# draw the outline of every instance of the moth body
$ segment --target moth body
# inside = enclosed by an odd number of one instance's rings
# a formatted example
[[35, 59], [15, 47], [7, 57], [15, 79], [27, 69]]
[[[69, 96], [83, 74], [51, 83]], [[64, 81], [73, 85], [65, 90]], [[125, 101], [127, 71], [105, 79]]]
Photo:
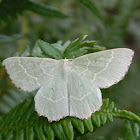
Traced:
[[60, 60], [59, 61], [59, 69], [63, 71], [64, 77], [67, 84], [68, 82], [68, 78], [70, 74], [72, 71], [71, 59], [62, 59]]

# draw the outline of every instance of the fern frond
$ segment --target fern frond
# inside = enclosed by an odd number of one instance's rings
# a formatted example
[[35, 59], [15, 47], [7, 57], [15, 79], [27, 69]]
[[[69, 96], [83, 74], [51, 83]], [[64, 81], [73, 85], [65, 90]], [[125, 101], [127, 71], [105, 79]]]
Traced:
[[0, 139], [4, 140], [5, 139], [32, 139], [30, 140], [37, 139], [46, 139], [53, 140], [56, 138], [60, 140], [71, 140], [75, 138], [77, 136], [91, 132], [96, 131], [96, 128], [98, 128], [102, 126], [108, 121], [113, 121], [113, 118], [118, 118], [132, 121], [136, 123], [140, 123], [140, 118], [134, 114], [128, 111], [124, 110], [119, 110], [115, 107], [113, 102], [109, 104], [109, 99], [108, 99], [103, 102], [103, 105], [100, 111], [93, 114], [92, 113], [91, 119], [87, 120], [86, 119], [82, 120], [78, 119], [79, 118], [67, 117], [59, 121], [60, 122], [55, 122], [49, 123], [47, 119], [47, 118], [38, 116], [34, 109], [34, 101], [32, 100], [27, 100], [20, 104], [6, 115], [4, 117], [0, 122]]
[[8, 113], [11, 109], [15, 107], [20, 103], [24, 101], [26, 99], [33, 97], [34, 93], [30, 94], [28, 94], [25, 92], [17, 89], [15, 90], [10, 89], [12, 90], [10, 90], [3, 92], [2, 96], [0, 98], [0, 114], [4, 114]]
[[128, 121], [127, 119], [125, 123], [126, 135], [126, 140], [129, 140], [136, 139], [136, 140], [140, 138], [139, 127], [140, 126], [136, 123], [132, 121], [133, 122]]

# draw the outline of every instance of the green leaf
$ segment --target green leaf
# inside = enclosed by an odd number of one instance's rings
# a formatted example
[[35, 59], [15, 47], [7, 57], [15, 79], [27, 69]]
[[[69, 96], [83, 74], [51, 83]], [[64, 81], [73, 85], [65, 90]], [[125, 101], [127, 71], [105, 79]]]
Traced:
[[52, 45], [63, 53], [64, 51], [68, 46], [71, 42], [72, 41], [67, 40], [69, 41], [66, 41], [63, 45], [61, 40], [57, 42], [52, 44]]
[[133, 133], [135, 137], [139, 136], [139, 125], [136, 123], [132, 123], [132, 127]]
[[64, 57], [68, 59], [73, 59], [80, 56], [84, 55], [88, 52], [85, 50], [74, 50], [76, 51], [71, 51], [68, 53], [66, 53], [68, 54]]
[[43, 125], [43, 129], [44, 133], [48, 138], [50, 140], [54, 140], [55, 135], [54, 134], [53, 130], [50, 125]]
[[45, 138], [45, 135], [43, 131], [42, 126], [43, 124], [36, 123], [34, 127], [34, 131], [36, 134], [37, 139], [42, 140], [46, 139]]
[[119, 111], [118, 110], [115, 106], [113, 109], [114, 114], [115, 113]]
[[52, 45], [46, 42], [42, 41], [38, 41], [38, 45], [43, 53], [51, 58], [57, 59], [61, 59], [62, 57], [62, 53]]
[[15, 134], [16, 137], [15, 138], [16, 140], [20, 140], [18, 139], [23, 140], [24, 140], [24, 136], [23, 129], [16, 129]]
[[97, 7], [93, 2], [94, 1], [88, 0], [78, 0], [78, 1], [89, 9], [95, 16], [101, 20], [103, 20], [103, 17]]
[[29, 1], [27, 6], [26, 4], [26, 7], [27, 9], [36, 13], [43, 16], [55, 17], [60, 18], [65, 18], [69, 16], [61, 12], [54, 8], [47, 5], [43, 5], [38, 3], [35, 3], [30, 1]]
[[107, 114], [107, 117], [109, 121], [113, 122], [113, 115], [111, 114]]
[[30, 48], [31, 47], [27, 46], [24, 51], [21, 55], [21, 57], [29, 57], [30, 55]]
[[109, 106], [107, 111], [110, 112], [113, 110], [114, 106], [114, 102], [111, 102]]
[[34, 134], [33, 127], [31, 126], [27, 126], [25, 130], [25, 136], [24, 134], [25, 139], [33, 140], [32, 139], [34, 138]]
[[32, 56], [35, 57], [40, 57], [44, 58], [45, 57], [50, 57], [48, 56], [43, 54], [43, 53], [40, 48], [39, 44], [40, 40], [36, 41], [36, 42], [33, 48], [32, 52]]
[[106, 99], [103, 103], [101, 110], [102, 111], [106, 111], [106, 107], [107, 109], [109, 104], [109, 99]]
[[101, 51], [103, 51], [105, 48], [98, 45], [94, 45], [94, 47], [92, 48], [87, 48], [88, 52], [91, 53]]
[[98, 127], [100, 127], [101, 124], [100, 115], [96, 114], [97, 115], [93, 114], [92, 116], [92, 120], [94, 124]]
[[95, 48], [95, 44], [98, 42], [95, 41], [83, 41], [82, 43], [81, 41], [81, 45], [80, 43], [76, 48], [76, 50], [80, 49], [81, 50], [87, 50], [94, 49]]
[[82, 42], [87, 36], [88, 35], [85, 35], [75, 40], [69, 44], [67, 48], [66, 48], [64, 52], [64, 56], [62, 57], [67, 58], [67, 56], [70, 56], [70, 54], [73, 50], [73, 54], [75, 50], [76, 51], [77, 50], [79, 46]]
[[[112, 112], [114, 108], [114, 103], [112, 102], [109, 106], [107, 110], [108, 112]], [[111, 114], [107, 114], [107, 117], [109, 121], [113, 122], [113, 115]]]
[[76, 118], [77, 119], [73, 119], [72, 122], [73, 126], [82, 134], [84, 134], [84, 126], [82, 121]]
[[128, 121], [125, 122], [126, 136], [126, 140], [134, 140], [135, 138], [133, 134], [132, 128], [131, 127], [131, 123]]
[[94, 46], [97, 42], [98, 41], [93, 41], [95, 40], [91, 41], [83, 41], [79, 46], [79, 48], [85, 47], [89, 47], [93, 48]]
[[124, 117], [129, 120], [132, 121], [133, 120], [139, 122], [140, 122], [140, 118], [135, 114], [129, 111], [123, 110], [118, 110], [118, 112], [116, 113], [114, 113], [114, 117], [119, 118], [124, 118]]
[[64, 140], [66, 139], [66, 135], [65, 134], [61, 123], [59, 121], [58, 123], [54, 122], [53, 124], [52, 122], [52, 127], [54, 131], [54, 133], [55, 133], [57, 138], [61, 140], [61, 139]]
[[35, 57], [42, 57], [40, 58], [50, 57], [44, 54], [43, 53], [40, 48], [38, 44], [38, 42], [41, 40], [36, 41], [36, 42], [32, 50], [32, 56]]
[[[79, 51], [86, 50], [88, 55], [88, 53], [92, 53], [104, 50], [105, 48], [95, 44], [98, 42], [94, 41], [85, 41], [83, 42], [79, 45], [78, 45], [76, 49], [78, 50], [79, 49], [81, 50]], [[74, 49], [74, 51], [75, 51], [75, 50]]]
[[126, 137], [126, 140], [137, 139], [138, 139], [139, 135], [140, 135], [139, 130], [139, 125], [136, 123], [132, 121], [127, 121], [129, 120], [125, 121]]
[[107, 119], [107, 114], [101, 114], [101, 121], [103, 124], [104, 125], [106, 123]]
[[91, 132], [93, 131], [93, 127], [92, 123], [91, 118], [89, 120], [85, 119], [84, 118], [83, 122], [88, 131]]
[[64, 131], [68, 140], [72, 140], [74, 137], [73, 130], [74, 132], [72, 124], [70, 119], [64, 119], [66, 120], [62, 121], [62, 125], [64, 129]]

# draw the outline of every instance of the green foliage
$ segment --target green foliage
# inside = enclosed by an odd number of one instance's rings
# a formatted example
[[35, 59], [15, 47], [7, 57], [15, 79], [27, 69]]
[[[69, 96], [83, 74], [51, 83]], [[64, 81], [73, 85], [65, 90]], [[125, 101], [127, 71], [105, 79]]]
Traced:
[[[122, 47], [123, 47], [129, 42], [129, 38], [126, 38], [129, 37], [129, 30], [128, 32], [129, 24], [130, 23], [132, 18], [133, 18], [133, 13], [136, 6], [137, 0], [130, 0], [126, 1], [122, 0], [121, 2], [121, 0], [117, 2], [118, 7], [117, 11], [118, 11], [117, 15], [113, 16], [107, 21], [106, 22], [108, 23], [106, 28], [108, 28], [108, 29], [107, 33], [108, 32], [106, 36], [104, 36], [104, 39], [102, 43], [106, 46], [107, 45], [108, 45], [112, 48], [114, 48], [118, 47], [117, 44]], [[112, 22], [111, 26], [108, 22], [112, 21]], [[125, 4], [125, 9], [124, 7]], [[107, 27], [110, 26], [112, 27]], [[128, 36], [126, 37], [127, 34]]]
[[43, 16], [47, 16], [54, 17], [62, 18], [69, 17], [66, 14], [62, 13], [54, 8], [51, 7], [46, 5], [42, 5], [38, 3], [39, 4], [30, 1], [28, 0], [3, 0], [0, 4], [0, 24], [3, 21], [11, 21], [16, 18], [17, 18], [18, 13], [19, 14], [23, 14], [24, 11], [28, 10]]
[[[139, 104], [140, 94], [139, 95], [140, 88], [139, 84], [140, 78], [140, 69], [139, 58], [140, 46], [139, 48], [140, 40], [140, 15], [139, 17], [140, 9], [140, 0], [101, 0], [103, 1], [95, 0], [79, 0], [75, 1], [67, 0], [63, 0], [59, 1], [51, 0], [44, 1], [40, 0], [35, 1], [23, 0], [24, 1], [16, 0], [0, 0], [0, 23], [4, 23], [0, 28], [0, 61], [8, 57], [13, 56], [26, 56], [49, 57], [47, 50], [44, 54], [36, 42], [37, 49], [33, 48], [33, 51], [31, 51], [34, 44], [38, 38], [51, 43], [49, 44], [61, 52], [61, 58], [74, 58], [85, 54], [103, 50], [104, 49], [114, 48], [127, 47], [135, 50], [135, 56], [131, 67], [124, 80], [113, 86], [108, 89], [102, 90], [103, 98], [108, 98], [112, 101], [114, 101], [117, 108], [125, 108], [126, 110], [130, 110], [140, 116]], [[18, 133], [30, 139], [34, 139], [34, 133], [37, 135], [36, 140], [39, 137], [44, 138], [44, 134], [49, 139], [53, 138], [56, 133], [58, 138], [60, 133], [63, 138], [67, 138], [69, 134], [71, 138], [81, 135], [78, 140], [95, 139], [101, 140], [104, 139], [123, 139], [130, 138], [127, 136], [133, 136], [132, 139], [136, 138], [133, 129], [133, 124], [140, 124], [130, 119], [132, 118], [139, 119], [135, 116], [128, 114], [125, 110], [120, 112], [120, 114], [115, 114], [117, 118], [128, 116], [129, 121], [127, 121], [128, 125], [125, 133], [122, 121], [113, 118], [115, 116], [103, 114], [99, 115], [97, 112], [97, 119], [94, 125], [92, 121], [92, 124], [85, 120], [81, 122], [79, 119], [73, 120], [73, 123], [65, 121], [67, 125], [65, 123], [58, 126], [52, 127], [42, 124], [42, 128], [38, 123], [33, 123], [34, 127], [30, 126], [21, 131], [12, 131], [11, 128], [7, 134], [12, 136]], [[26, 93], [13, 87], [9, 80], [8, 76], [2, 66], [0, 66], [0, 119], [5, 118], [5, 114], [24, 100], [32, 98], [34, 96]], [[75, 49], [64, 54], [65, 49], [72, 43], [69, 39], [74, 39], [85, 34], [89, 35], [88, 39], [94, 41], [84, 41]], [[66, 130], [62, 132], [64, 126], [71, 126], [75, 129]], [[114, 123], [107, 123], [109, 118]], [[68, 13], [70, 17], [63, 19], [63, 18], [68, 16], [64, 13]], [[96, 129], [95, 125], [100, 126], [97, 132]], [[20, 135], [16, 135], [15, 139], [19, 139]], [[27, 45], [28, 46], [23, 54], [21, 54]], [[49, 6], [56, 7], [59, 11]], [[11, 117], [8, 122], [12, 123]], [[58, 40], [60, 40], [67, 42], [63, 44], [63, 42]], [[134, 126], [138, 129], [138, 125]], [[136, 139], [140, 139], [138, 135]], [[104, 123], [106, 126], [102, 127]], [[87, 132], [94, 132], [95, 133], [89, 133]], [[25, 12], [27, 11], [33, 11], [31, 12]], [[51, 18], [53, 17], [59, 17], [57, 18]], [[43, 129], [43, 132], [39, 131]], [[99, 47], [97, 44], [98, 41]], [[87, 135], [83, 135], [87, 133]], [[105, 137], [98, 137], [103, 136]]]
[[59, 18], [64, 18], [68, 17], [68, 15], [63, 13], [52, 7], [46, 5], [42, 5], [37, 3], [32, 3], [34, 2], [29, 1], [27, 7], [26, 5], [27, 10], [29, 10], [43, 16], [47, 16]]
[[103, 20], [103, 16], [102, 15], [95, 4], [90, 0], [78, 0], [79, 2], [85, 6], [98, 18], [102, 20]]
[[0, 36], [0, 44], [4, 44], [13, 42], [22, 38], [24, 36], [21, 34], [15, 34], [11, 36], [1, 35]]
[[132, 121], [132, 122], [127, 120], [125, 123], [126, 133], [126, 140], [133, 140], [134, 139], [139, 140], [140, 136], [139, 129], [139, 125], [136, 123]]
[[64, 58], [70, 59], [71, 57], [71, 59], [82, 55], [86, 54], [86, 51], [82, 50], [80, 50], [80, 46], [82, 45], [80, 45], [86, 37], [86, 36], [87, 35], [83, 36], [70, 43], [66, 49], [65, 49], [64, 53], [64, 57], [62, 58]]
[[47, 57], [55, 59], [60, 59], [64, 58], [63, 59], [67, 58], [68, 59], [72, 59], [83, 55], [88, 53], [89, 52], [95, 52], [103, 50], [104, 48], [95, 44], [97, 43], [94, 41], [82, 41], [85, 39], [86, 35], [83, 36], [79, 38], [78, 38], [72, 42], [68, 42], [68, 44], [66, 41], [65, 45], [62, 45], [62, 41], [60, 44], [59, 42], [57, 43], [50, 44], [44, 41], [40, 40], [37, 41], [34, 48], [33, 47], [32, 56], [37, 57], [35, 56], [42, 57]]
[[108, 121], [113, 121], [113, 118], [119, 117], [119, 118], [132, 121], [135, 122], [133, 126], [133, 130], [132, 130], [135, 136], [138, 136], [138, 127], [136, 123], [140, 123], [140, 118], [134, 114], [128, 111], [119, 110], [115, 107], [113, 102], [109, 104], [109, 98], [104, 101], [100, 111], [93, 114], [89, 120], [83, 119], [85, 120], [81, 120], [76, 118], [71, 117], [67, 117], [63, 119], [58, 122], [54, 122], [50, 123], [48, 122], [47, 118], [38, 116], [34, 109], [34, 100], [29, 100], [27, 100], [20, 104], [15, 108], [10, 111], [0, 122], [1, 123], [0, 128], [0, 138], [3, 139], [33, 139], [46, 139], [52, 140], [56, 138], [60, 140], [71, 140], [78, 137], [80, 135], [87, 134], [85, 133], [96, 131], [96, 129], [103, 126]]
[[12, 108], [13, 108], [18, 104], [24, 101], [25, 99], [33, 97], [33, 94], [28, 94], [24, 92], [22, 92], [20, 91], [21, 92], [19, 95], [19, 91], [18, 89], [14, 90], [9, 90], [4, 92], [4, 94], [0, 99], [0, 114], [4, 114], [8, 113], [11, 109]]
[[38, 44], [42, 52], [46, 55], [51, 58], [60, 59], [62, 58], [62, 56], [61, 52], [52, 45], [48, 43], [43, 41], [39, 41]]

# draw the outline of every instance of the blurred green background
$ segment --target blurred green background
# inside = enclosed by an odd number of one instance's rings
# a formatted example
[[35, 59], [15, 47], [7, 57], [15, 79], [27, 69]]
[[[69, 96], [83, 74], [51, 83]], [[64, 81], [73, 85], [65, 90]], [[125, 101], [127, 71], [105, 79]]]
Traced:
[[[22, 54], [27, 46], [29, 46], [31, 50], [34, 46], [35, 42], [39, 39], [52, 43], [62, 40], [64, 43], [68, 40], [73, 40], [85, 34], [89, 35], [88, 36], [88, 40], [97, 40], [99, 45], [104, 47], [107, 49], [116, 48], [120, 48], [124, 47], [133, 49], [135, 53], [134, 59], [129, 71], [124, 80], [113, 86], [108, 89], [102, 89], [103, 98], [108, 98], [112, 101], [114, 101], [116, 106], [120, 109], [125, 109], [133, 112], [140, 116], [140, 45], [140, 0], [91, 0], [95, 7], [94, 8], [86, 4], [85, 0], [32, 0], [29, 4], [28, 0], [19, 1], [21, 0], [0, 0], [0, 62], [6, 58], [18, 54], [16, 53]], [[2, 65], [0, 67], [0, 118], [14, 107], [25, 99], [30, 98], [34, 94], [29, 94], [15, 88], [11, 83]], [[95, 136], [104, 136], [108, 140], [114, 140], [119, 137], [124, 138], [124, 122], [120, 120], [115, 119], [113, 123], [107, 123], [104, 128], [99, 128], [96, 132], [83, 136], [79, 139], [92, 139], [97, 137]], [[41, 7], [36, 6], [40, 4], [45, 5], [44, 9]], [[35, 2], [39, 4], [29, 6], [31, 2], [33, 3]], [[53, 10], [55, 8], [59, 11]]]

